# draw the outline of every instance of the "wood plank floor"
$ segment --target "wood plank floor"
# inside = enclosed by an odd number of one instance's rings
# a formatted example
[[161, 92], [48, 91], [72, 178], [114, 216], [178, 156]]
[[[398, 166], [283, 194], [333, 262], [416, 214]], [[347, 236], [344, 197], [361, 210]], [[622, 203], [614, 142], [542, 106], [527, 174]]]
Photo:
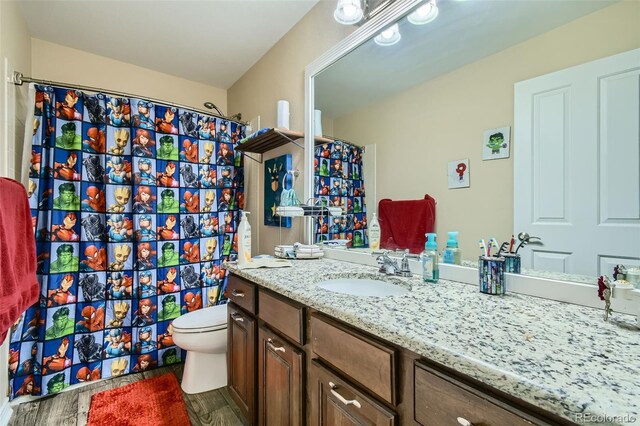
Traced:
[[[160, 368], [142, 373], [133, 374], [103, 381], [34, 401], [22, 403], [13, 407], [13, 413], [8, 426], [54, 425], [59, 426], [82, 426], [86, 425], [92, 395], [102, 391], [125, 385], [140, 380], [157, 376], [171, 371], [180, 380], [182, 376], [183, 364]], [[206, 426], [210, 425], [223, 426], [246, 426], [238, 409], [225, 388], [192, 395], [182, 393], [192, 426]]]

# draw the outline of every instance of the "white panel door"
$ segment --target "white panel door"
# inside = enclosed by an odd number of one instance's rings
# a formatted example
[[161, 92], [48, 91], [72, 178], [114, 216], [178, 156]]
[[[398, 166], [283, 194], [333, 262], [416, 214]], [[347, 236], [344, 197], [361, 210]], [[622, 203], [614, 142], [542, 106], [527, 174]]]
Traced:
[[542, 238], [542, 245], [530, 245], [521, 250], [523, 267], [589, 275], [611, 274], [611, 266], [620, 263], [627, 265], [640, 265], [640, 48], [515, 84], [514, 117], [514, 234], [523, 231]]

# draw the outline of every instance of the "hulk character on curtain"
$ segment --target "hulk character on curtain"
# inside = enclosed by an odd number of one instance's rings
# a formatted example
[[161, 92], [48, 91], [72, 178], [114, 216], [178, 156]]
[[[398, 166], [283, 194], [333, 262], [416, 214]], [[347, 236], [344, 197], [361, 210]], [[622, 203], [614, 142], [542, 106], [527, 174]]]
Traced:
[[351, 241], [351, 246], [355, 248], [368, 247], [367, 221], [365, 203], [365, 189], [362, 174], [363, 158], [363, 149], [343, 141], [337, 141], [316, 146], [314, 160], [314, 190], [316, 198], [321, 200], [324, 204], [336, 207], [341, 207], [347, 214], [342, 216], [319, 216], [316, 221], [315, 234], [315, 242], [336, 239], [347, 239]]
[[184, 354], [173, 342], [171, 322], [181, 314], [225, 302], [226, 271], [221, 264], [226, 260], [234, 260], [237, 253], [236, 228], [244, 202], [243, 157], [234, 147], [245, 134], [241, 124], [143, 100], [85, 93], [67, 88], [36, 86], [32, 149], [28, 189], [37, 248], [40, 301], [26, 311], [11, 330], [9, 365], [11, 398], [22, 395], [43, 395], [58, 392], [73, 384], [145, 370], [182, 361]]

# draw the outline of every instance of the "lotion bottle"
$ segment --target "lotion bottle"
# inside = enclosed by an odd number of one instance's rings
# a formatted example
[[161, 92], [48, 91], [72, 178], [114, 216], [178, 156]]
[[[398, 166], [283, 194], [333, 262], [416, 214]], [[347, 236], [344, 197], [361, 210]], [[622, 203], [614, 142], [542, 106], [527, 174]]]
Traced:
[[423, 276], [423, 281], [431, 283], [437, 283], [439, 278], [438, 259], [439, 258], [437, 248], [436, 237], [436, 233], [428, 233], [424, 235], [428, 238], [425, 244], [425, 250], [421, 253], [421, 257]]
[[369, 224], [368, 233], [369, 231], [369, 247], [373, 250], [379, 250], [380, 248], [381, 229], [375, 211], [371, 220]]
[[461, 252], [457, 238], [458, 236], [458, 232], [453, 231], [448, 233], [448, 237], [447, 244], [443, 254], [443, 263], [461, 265]]
[[250, 212], [242, 211], [242, 215], [240, 223], [238, 227], [238, 265], [243, 265], [252, 261], [251, 250], [251, 227], [247, 219], [247, 214], [250, 214]]

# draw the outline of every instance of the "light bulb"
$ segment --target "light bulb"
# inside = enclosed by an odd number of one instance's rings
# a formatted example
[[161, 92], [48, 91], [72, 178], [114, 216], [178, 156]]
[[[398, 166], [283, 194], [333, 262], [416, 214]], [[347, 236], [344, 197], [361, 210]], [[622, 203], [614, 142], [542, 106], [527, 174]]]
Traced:
[[352, 4], [348, 4], [343, 7], [343, 14], [347, 17], [351, 17], [355, 15], [357, 10], [355, 6]]
[[435, 0], [429, 0], [427, 3], [421, 6], [408, 16], [407, 18], [409, 22], [415, 25], [422, 25], [431, 22], [438, 16], [439, 12], [437, 5]]
[[337, 6], [334, 12], [334, 19], [339, 23], [346, 25], [350, 25], [358, 23], [362, 19], [364, 14], [362, 8], [360, 0], [338, 0]]
[[389, 39], [393, 37], [394, 33], [395, 32], [391, 29], [386, 29], [388, 30], [384, 30], [381, 34], [382, 38]]
[[374, 38], [375, 43], [382, 46], [389, 46], [395, 44], [400, 41], [401, 37], [399, 30], [398, 24], [394, 24], [381, 32], [379, 35]]

